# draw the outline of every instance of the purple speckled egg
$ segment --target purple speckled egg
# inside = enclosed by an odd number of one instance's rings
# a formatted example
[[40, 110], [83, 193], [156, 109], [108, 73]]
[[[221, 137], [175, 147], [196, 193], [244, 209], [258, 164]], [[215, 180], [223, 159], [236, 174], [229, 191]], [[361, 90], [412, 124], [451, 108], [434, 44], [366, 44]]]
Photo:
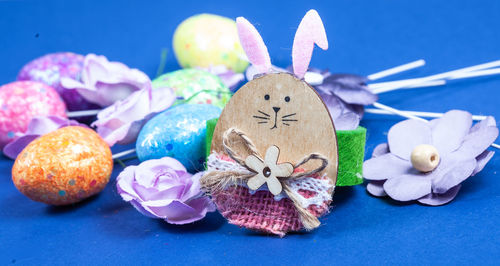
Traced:
[[13, 140], [26, 131], [29, 123], [34, 116], [42, 116], [53, 115], [62, 117], [66, 117], [66, 106], [55, 89], [41, 82], [27, 81], [16, 81], [0, 87], [0, 148], [2, 148], [8, 143]]
[[56, 89], [56, 90], [66, 103], [68, 110], [73, 111], [95, 109], [99, 109], [99, 106], [96, 105], [87, 101], [75, 90], [66, 89], [61, 86], [60, 81], [61, 77], [66, 77], [77, 80], [79, 81], [82, 70], [84, 59], [85, 56], [69, 52], [59, 52], [45, 55], [34, 60], [25, 65], [19, 73], [17, 79], [21, 81], [24, 80], [38, 81], [46, 84]]

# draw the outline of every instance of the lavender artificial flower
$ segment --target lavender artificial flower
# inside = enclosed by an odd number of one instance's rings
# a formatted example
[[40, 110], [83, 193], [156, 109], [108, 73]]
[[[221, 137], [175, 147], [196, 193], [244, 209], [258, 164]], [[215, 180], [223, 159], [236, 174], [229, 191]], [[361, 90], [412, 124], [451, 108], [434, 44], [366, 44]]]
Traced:
[[350, 74], [332, 74], [328, 71], [321, 71], [317, 69], [311, 69], [310, 71], [314, 73], [320, 73], [323, 77], [323, 81], [321, 84], [313, 86], [322, 98], [328, 108], [337, 129], [344, 130], [353, 130], [357, 128], [364, 113], [364, 106], [372, 104], [378, 100], [378, 96], [372, 93], [368, 88], [366, 83], [367, 79], [361, 76]]
[[[353, 130], [357, 128], [364, 112], [364, 106], [372, 104], [378, 100], [378, 96], [372, 93], [366, 85], [367, 79], [361, 76], [350, 74], [332, 74], [328, 71], [323, 71], [316, 69], [310, 69], [304, 78], [306, 82], [310, 83], [322, 98], [328, 108], [336, 129], [341, 130]], [[254, 66], [250, 66], [246, 72], [246, 79], [251, 80], [258, 73]], [[273, 66], [273, 71], [280, 72], [287, 72], [292, 73], [292, 68], [284, 69]], [[316, 73], [321, 75], [321, 79], [317, 80], [310, 80], [310, 73]]]
[[129, 202], [140, 212], [144, 215], [154, 218], [160, 218], [172, 224], [185, 224], [194, 222], [205, 217], [206, 213], [215, 211], [215, 207], [213, 203], [200, 189], [200, 185], [199, 180], [203, 173], [199, 173], [192, 175], [186, 171], [185, 167], [181, 163], [174, 159], [169, 157], [160, 158], [146, 161], [136, 166], [129, 166], [122, 171], [117, 178], [117, 189], [119, 194], [125, 201]]
[[[486, 149], [495, 141], [499, 132], [494, 118], [490, 116], [472, 126], [472, 117], [470, 113], [463, 111], [453, 110], [444, 114], [442, 118], [432, 120], [427, 123], [419, 120], [406, 120], [398, 123], [391, 128], [388, 134], [388, 143], [381, 144], [376, 147], [370, 160], [365, 161], [363, 167], [364, 177], [370, 182], [367, 186], [367, 191], [374, 196], [388, 196], [399, 201], [410, 201], [414, 200], [427, 205], [443, 205], [454, 199], [458, 192], [463, 181], [481, 171], [492, 157], [494, 152]], [[412, 164], [410, 157], [415, 147], [422, 144], [431, 144], [439, 153], [440, 161], [436, 168], [429, 172], [419, 172]]]
[[131, 69], [125, 65], [119, 62], [109, 62], [105, 56], [98, 56], [94, 54], [88, 54], [85, 58], [81, 75], [81, 81], [65, 77], [61, 77], [61, 86], [67, 89], [76, 89], [80, 95], [90, 102], [97, 104], [103, 108], [125, 98], [134, 92], [151, 86], [151, 81], [146, 74], [137, 69]]
[[112, 105], [104, 109], [98, 113], [96, 121], [91, 125], [97, 127], [97, 132], [106, 142], [110, 147], [117, 143], [122, 144], [128, 144], [135, 141], [141, 129], [148, 120], [158, 113], [164, 111], [172, 105], [176, 98], [175, 94], [172, 89], [165, 87], [157, 88], [152, 91], [151, 87], [134, 92], [126, 98], [116, 102]]
[[[251, 65], [246, 69], [245, 74], [245, 76], [248, 81], [250, 81], [257, 77], [264, 75], [258, 71], [253, 65]], [[269, 72], [274, 73], [285, 72], [293, 74], [291, 73], [293, 73], [292, 69], [284, 69], [273, 65], [271, 71]]]
[[81, 124], [76, 121], [67, 119], [57, 116], [39, 116], [32, 119], [28, 125], [26, 132], [17, 136], [16, 135], [16, 139], [7, 144], [3, 149], [3, 154], [12, 159], [16, 159], [17, 157], [28, 144], [39, 137], [63, 127], [70, 126], [82, 126], [86, 127], [86, 125]]

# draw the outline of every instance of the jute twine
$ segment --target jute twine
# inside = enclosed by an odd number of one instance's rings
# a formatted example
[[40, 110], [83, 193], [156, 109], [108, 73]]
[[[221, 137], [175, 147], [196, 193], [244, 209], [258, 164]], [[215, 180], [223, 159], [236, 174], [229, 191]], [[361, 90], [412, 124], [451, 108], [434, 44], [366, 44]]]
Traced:
[[[245, 163], [246, 156], [242, 157], [236, 150], [236, 146], [243, 149], [247, 155], [253, 155], [264, 161], [251, 139], [242, 132], [235, 128], [231, 128], [224, 132], [222, 142], [224, 150], [230, 158], [253, 173], [249, 174], [235, 171], [218, 171], [214, 170], [208, 172], [200, 179], [200, 183], [203, 190], [210, 194], [216, 193], [232, 185], [245, 184], [252, 177], [256, 175], [255, 171], [247, 166]], [[295, 207], [299, 215], [301, 222], [306, 230], [312, 230], [320, 225], [318, 218], [312, 214], [305, 208], [301, 206], [300, 195], [290, 189], [287, 180], [296, 179], [301, 179], [319, 173], [327, 167], [328, 163], [328, 159], [323, 155], [316, 153], [311, 153], [294, 165], [294, 170], [312, 160], [320, 160], [322, 165], [310, 171], [293, 173], [292, 175], [286, 178], [278, 178], [284, 191]]]

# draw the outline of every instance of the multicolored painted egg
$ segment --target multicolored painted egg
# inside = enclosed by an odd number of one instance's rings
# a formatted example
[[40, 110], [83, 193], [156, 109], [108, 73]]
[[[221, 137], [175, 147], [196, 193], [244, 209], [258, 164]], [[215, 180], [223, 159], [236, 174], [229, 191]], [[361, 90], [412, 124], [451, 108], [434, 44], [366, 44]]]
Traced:
[[56, 91], [51, 87], [40, 82], [26, 81], [16, 81], [0, 87], [0, 148], [2, 148], [20, 134], [25, 132], [29, 123], [34, 116], [43, 116], [52, 115], [66, 117], [66, 106]]
[[183, 68], [200, 67], [206, 68], [211, 66], [224, 65], [228, 68], [236, 72], [243, 72], [248, 65], [245, 54], [240, 44], [235, 21], [225, 17], [209, 14], [199, 14], [191, 17], [183, 21], [177, 28], [174, 34], [173, 39], [174, 52], [179, 63]]
[[184, 100], [190, 99], [185, 103], [196, 104], [209, 104], [223, 108], [231, 97], [230, 89], [224, 85], [219, 77], [206, 71], [192, 68], [193, 69], [183, 69], [165, 74], [155, 79], [152, 83], [153, 88], [165, 87], [169, 87], [173, 89], [178, 99], [177, 104]]
[[47, 134], [31, 142], [18, 156], [12, 169], [12, 179], [18, 190], [30, 199], [52, 205], [64, 205], [78, 202], [103, 190], [109, 180], [113, 166], [112, 154], [109, 147], [96, 132], [90, 129], [78, 126], [68, 126]]
[[21, 81], [24, 80], [38, 81], [46, 84], [56, 89], [56, 90], [62, 97], [70, 111], [96, 109], [100, 108], [98, 106], [87, 101], [75, 90], [69, 90], [62, 87], [60, 83], [61, 77], [66, 77], [77, 80], [80, 80], [84, 59], [85, 56], [69, 52], [59, 52], [45, 55], [30, 62], [23, 67], [19, 73], [17, 79]]
[[136, 144], [136, 153], [141, 161], [152, 159], [158, 159], [166, 156], [173, 157], [180, 161], [187, 169], [191, 173], [204, 170], [203, 165], [205, 161], [206, 140], [206, 121], [218, 117], [222, 111], [219, 108], [211, 105], [200, 104], [198, 105], [184, 104], [173, 107], [159, 114], [145, 124], [139, 135]]

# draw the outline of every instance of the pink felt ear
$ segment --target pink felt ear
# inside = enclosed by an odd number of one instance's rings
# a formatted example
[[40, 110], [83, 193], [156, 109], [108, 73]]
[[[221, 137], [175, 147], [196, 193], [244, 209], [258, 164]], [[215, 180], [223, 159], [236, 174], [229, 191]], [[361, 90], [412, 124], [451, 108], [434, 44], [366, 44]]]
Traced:
[[236, 20], [237, 27], [240, 41], [243, 48], [244, 49], [249, 60], [255, 67], [259, 73], [267, 73], [271, 68], [271, 63], [269, 54], [266, 46], [262, 38], [258, 32], [255, 28], [249, 21], [242, 17], [238, 17]]
[[311, 59], [314, 46], [315, 43], [324, 50], [328, 50], [328, 43], [326, 33], [321, 19], [316, 10], [313, 9], [308, 11], [302, 20], [296, 32], [293, 43], [292, 54], [293, 66], [294, 74], [301, 79], [306, 73]]

